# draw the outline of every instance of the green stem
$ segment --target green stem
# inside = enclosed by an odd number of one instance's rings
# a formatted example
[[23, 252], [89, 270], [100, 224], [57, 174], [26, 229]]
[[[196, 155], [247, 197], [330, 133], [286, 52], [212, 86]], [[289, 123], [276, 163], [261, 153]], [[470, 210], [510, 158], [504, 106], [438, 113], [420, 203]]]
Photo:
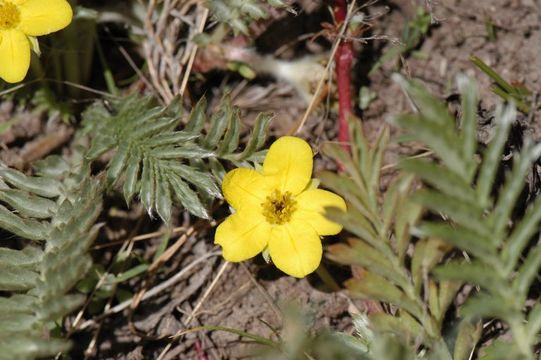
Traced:
[[109, 92], [114, 95], [119, 95], [119, 91], [117, 87], [111, 70], [107, 62], [102, 48], [100, 43], [96, 36], [96, 49], [101, 63], [104, 70], [104, 78]]
[[275, 348], [279, 348], [280, 346], [279, 344], [269, 339], [259, 336], [255, 335], [236, 329], [227, 327], [219, 326], [207, 325], [193, 328], [185, 330], [176, 334], [175, 337], [176, 338], [191, 332], [196, 332], [205, 330], [210, 331], [223, 331], [235, 334], [255, 341], [255, 342]]
[[339, 291], [342, 289], [332, 276], [327, 269], [323, 264], [320, 264], [318, 268], [316, 269], [316, 273], [327, 287], [331, 290], [334, 291]]
[[515, 88], [505, 80], [496, 72], [489, 66], [482, 61], [479, 57], [475, 56], [471, 56], [470, 61], [491, 78], [503, 89], [510, 94], [516, 93]]

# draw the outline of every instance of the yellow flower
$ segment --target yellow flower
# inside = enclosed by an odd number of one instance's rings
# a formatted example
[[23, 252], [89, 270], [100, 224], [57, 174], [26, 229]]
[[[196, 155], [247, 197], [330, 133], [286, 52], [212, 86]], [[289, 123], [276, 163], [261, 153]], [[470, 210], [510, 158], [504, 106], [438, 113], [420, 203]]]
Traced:
[[35, 41], [34, 37], [48, 34], [59, 30], [65, 27], [72, 21], [72, 10], [67, 0], [0, 0], [0, 78], [11, 83], [22, 81], [26, 75], [30, 65], [31, 43]]
[[217, 227], [214, 243], [221, 245], [223, 249], [223, 256], [227, 261], [237, 262], [250, 259], [266, 249], [275, 265], [284, 272], [295, 277], [303, 277], [314, 271], [320, 264], [322, 253], [321, 235], [333, 235], [341, 232], [342, 226], [327, 219], [323, 215], [325, 207], [335, 207], [345, 210], [346, 206], [342, 198], [328, 191], [315, 188], [311, 179], [313, 163], [313, 154], [309, 145], [300, 138], [287, 136], [282, 137], [272, 144], [264, 161], [262, 172], [244, 168], [238, 168], [227, 173], [223, 181], [222, 190], [226, 200], [236, 211]]

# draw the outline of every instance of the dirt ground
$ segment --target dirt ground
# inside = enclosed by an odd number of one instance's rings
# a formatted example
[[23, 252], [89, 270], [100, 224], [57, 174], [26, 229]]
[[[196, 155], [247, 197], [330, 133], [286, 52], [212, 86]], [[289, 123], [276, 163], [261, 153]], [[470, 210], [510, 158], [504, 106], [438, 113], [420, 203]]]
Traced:
[[[139, 332], [158, 339], [134, 337], [124, 316], [111, 316], [104, 319], [95, 356], [105, 359], [142, 359], [157, 358], [163, 351], [165, 359], [237, 359], [249, 357], [255, 351], [253, 346], [242, 341], [240, 336], [222, 331], [187, 334], [173, 341], [165, 337], [185, 328], [186, 321], [190, 320], [190, 326], [215, 325], [238, 329], [257, 335], [268, 336], [281, 324], [278, 306], [293, 301], [309, 315], [316, 327], [330, 327], [337, 330], [352, 331], [350, 309], [364, 306], [359, 302], [348, 298], [347, 294], [325, 291], [315, 275], [302, 280], [283, 276], [259, 259], [245, 265], [230, 265], [219, 275], [224, 263], [216, 255], [197, 265], [183, 279], [164, 290], [151, 301], [142, 301], [133, 317], [133, 324]], [[484, 109], [490, 109], [499, 99], [488, 90], [491, 81], [468, 60], [475, 54], [509, 81], [521, 83], [534, 92], [538, 91], [541, 79], [541, 59], [537, 53], [541, 38], [541, 4], [532, 0], [466, 1], [462, 0], [430, 1], [397, 0], [377, 2], [365, 9], [372, 26], [368, 35], [377, 39], [357, 43], [355, 87], [367, 86], [378, 95], [364, 112], [358, 111], [368, 134], [376, 133], [390, 116], [411, 109], [400, 89], [390, 78], [396, 67], [396, 62], [387, 63], [384, 67], [367, 77], [367, 71], [385, 51], [396, 44], [394, 40], [400, 38], [404, 23], [413, 17], [418, 6], [423, 6], [430, 12], [434, 23], [429, 32], [416, 49], [418, 56], [404, 58], [401, 73], [420, 79], [439, 97], [445, 98], [455, 91], [454, 79], [457, 73], [462, 72], [477, 79]], [[305, 105], [289, 84], [267, 79], [245, 87], [237, 92], [235, 99], [236, 105], [254, 104], [247, 100], [259, 95], [263, 101], [243, 108], [247, 119], [257, 111], [272, 111], [277, 114], [272, 130], [276, 135], [283, 135], [303, 113]], [[213, 251], [212, 229], [191, 237], [169, 266], [154, 281], [155, 286], [202, 255]], [[335, 137], [333, 112], [327, 113], [321, 107], [309, 120], [303, 131], [304, 136], [314, 136], [321, 141]], [[541, 136], [537, 105], [528, 126], [538, 140]], [[397, 147], [388, 157], [387, 162], [395, 162], [399, 154], [410, 150]], [[496, 39], [490, 39], [485, 25], [488, 20], [493, 24]], [[78, 334], [83, 348], [89, 340], [90, 332]], [[195, 307], [199, 308], [194, 319], [190, 315]], [[317, 167], [324, 167], [329, 164], [320, 160]], [[346, 274], [347, 269], [333, 269]]]
[[[104, 316], [88, 320], [73, 337], [75, 345], [71, 355], [77, 360], [92, 341], [97, 343], [88, 357], [103, 359], [164, 359], [244, 359], [256, 354], [258, 350], [238, 335], [223, 331], [202, 331], [172, 336], [189, 327], [213, 325], [236, 329], [269, 338], [282, 323], [280, 308], [292, 302], [304, 311], [315, 329], [327, 327], [347, 332], [352, 332], [351, 312], [364, 306], [361, 301], [349, 298], [346, 293], [329, 292], [315, 274], [300, 280], [283, 275], [260, 259], [245, 263], [224, 265], [213, 244], [213, 228], [198, 231], [186, 239], [178, 253], [151, 279], [148, 287], [154, 296], [142, 300], [133, 312], [128, 308], [115, 308], [115, 302]], [[387, 119], [410, 108], [398, 85], [391, 80], [391, 75], [397, 68], [394, 60], [368, 76], [367, 72], [386, 50], [396, 45], [406, 22], [414, 16], [418, 7], [424, 7], [431, 15], [434, 23], [415, 51], [416, 56], [402, 58], [401, 73], [421, 80], [439, 97], [445, 99], [455, 92], [454, 78], [459, 71], [475, 78], [479, 85], [483, 108], [490, 109], [500, 100], [488, 90], [491, 81], [468, 60], [471, 55], [476, 55], [511, 82], [523, 84], [535, 94], [539, 91], [541, 83], [541, 58], [538, 54], [541, 41], [541, 2], [534, 0], [485, 0], [481, 1], [451, 0], [381, 0], [363, 9], [371, 26], [364, 41], [356, 41], [355, 46], [357, 52], [354, 79], [354, 95], [362, 85], [367, 87], [377, 95], [364, 111], [356, 109], [370, 138], [385, 124]], [[250, 83], [234, 78], [230, 80], [234, 103], [240, 107], [247, 127], [259, 111], [271, 111], [277, 113], [271, 129], [273, 137], [286, 134], [305, 111], [306, 104], [290, 83], [263, 76]], [[320, 142], [335, 138], [336, 109], [320, 106], [309, 118], [300, 135], [313, 139], [316, 151]], [[322, 21], [328, 21], [327, 6], [319, 1], [305, 1], [297, 6], [299, 13], [280, 20], [284, 24], [314, 18], [304, 31], [316, 31]], [[60, 121], [51, 121], [45, 125], [40, 119], [30, 118], [20, 122], [8, 136], [28, 138], [41, 133], [40, 141], [46, 142], [46, 135], [64, 127]], [[38, 156], [30, 150], [16, 146], [1, 153], [1, 160], [13, 166], [30, 161], [27, 157]], [[536, 104], [527, 118], [527, 127], [537, 140], [541, 139], [540, 107]], [[133, 251], [147, 259], [160, 242], [158, 237], [136, 243]], [[401, 154], [412, 150], [394, 145], [385, 161], [393, 164]], [[349, 270], [326, 264], [338, 280], [346, 279]], [[292, 59], [304, 56], [313, 48], [306, 47], [301, 51], [287, 53], [282, 57]], [[135, 226], [136, 221], [127, 217], [118, 219], [118, 228]], [[160, 224], [152, 222], [141, 226], [140, 232], [158, 230]], [[106, 248], [96, 251], [96, 257], [105, 261], [109, 255]], [[319, 157], [316, 169], [333, 167], [330, 163]], [[178, 213], [178, 225], [191, 226], [190, 220]], [[139, 278], [128, 284], [135, 292], [143, 286]], [[0, 108], [0, 119], [14, 110], [3, 104]], [[315, 49], [320, 52], [330, 50], [323, 40]], [[495, 33], [495, 39], [487, 34], [487, 22], [491, 23]], [[215, 217], [227, 215], [227, 208], [222, 205]], [[269, 51], [261, 40], [261, 51]], [[17, 134], [22, 128], [32, 133]], [[341, 241], [336, 238], [325, 240], [329, 242]], [[181, 273], [175, 281], [166, 282]], [[106, 229], [113, 233], [119, 229]]]

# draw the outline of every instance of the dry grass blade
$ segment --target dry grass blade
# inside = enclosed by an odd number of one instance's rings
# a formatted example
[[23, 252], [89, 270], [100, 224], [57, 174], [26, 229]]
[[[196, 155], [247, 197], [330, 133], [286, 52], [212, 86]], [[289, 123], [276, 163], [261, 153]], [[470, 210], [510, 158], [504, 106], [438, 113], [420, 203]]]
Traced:
[[[230, 262], [225, 261], [222, 265], [217, 274], [211, 283], [205, 291], [201, 298], [193, 309], [185, 322], [186, 325], [189, 325], [195, 317], [198, 311], [206, 300], [212, 291], [218, 283], [219, 280], [225, 272], [229, 266]], [[158, 360], [164, 359], [165, 356], [172, 346], [172, 342], [166, 346], [160, 354]], [[179, 335], [176, 333], [175, 338]]]
[[198, 310], [199, 310], [214, 288], [218, 282], [221, 277], [224, 273], [228, 267], [230, 263], [226, 261], [227, 262], [224, 262], [222, 266], [213, 280], [209, 286], [205, 291], [205, 292], [194, 308], [191, 313], [188, 317], [185, 323], [189, 324], [196, 315]]
[[[222, 252], [214, 251], [206, 254], [196, 259], [190, 263], [172, 277], [150, 289], [142, 296], [141, 301], [143, 301], [156, 296], [177, 283], [183, 279], [185, 275], [189, 273], [194, 268], [199, 264], [207, 260], [212, 257], [218, 256]], [[129, 299], [113, 307], [108, 309], [94, 319], [86, 321], [80, 325], [79, 330], [82, 330], [89, 327], [94, 326], [97, 322], [110, 315], [122, 312], [130, 306], [133, 300], [134, 299]]]
[[[147, 35], [143, 45], [143, 50], [152, 85], [164, 103], [169, 104], [175, 96], [183, 93], [186, 85], [197, 47], [193, 44], [186, 46], [187, 41], [185, 37], [187, 33], [189, 38], [202, 31], [209, 11], [201, 6], [198, 1], [172, 0], [150, 0], [147, 4], [144, 28]], [[199, 24], [196, 30], [195, 23]]]

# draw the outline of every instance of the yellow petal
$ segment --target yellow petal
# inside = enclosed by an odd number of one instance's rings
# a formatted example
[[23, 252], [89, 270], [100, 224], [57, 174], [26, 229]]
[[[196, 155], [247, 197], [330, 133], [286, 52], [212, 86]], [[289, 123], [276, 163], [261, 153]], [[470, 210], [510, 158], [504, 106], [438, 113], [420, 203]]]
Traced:
[[226, 200], [232, 207], [238, 211], [242, 209], [249, 208], [253, 210], [253, 211], [260, 210], [261, 204], [271, 192], [269, 182], [264, 176], [255, 170], [243, 168], [237, 168], [227, 173], [224, 178], [222, 184], [222, 191]]
[[19, 27], [25, 34], [32, 36], [39, 36], [48, 34], [62, 29], [69, 25], [72, 19], [73, 13], [72, 8], [66, 0], [21, 0], [18, 5], [21, 17]]
[[272, 260], [278, 269], [291, 276], [302, 278], [316, 270], [320, 263], [322, 256], [322, 246], [320, 238], [313, 228], [304, 222], [300, 221], [294, 221], [284, 225], [272, 227], [272, 235], [269, 241], [269, 252]]
[[25, 77], [30, 65], [30, 44], [28, 38], [21, 31], [15, 30], [5, 30], [1, 32], [0, 53], [0, 78], [1, 78], [10, 83], [21, 82]]
[[285, 136], [280, 138], [272, 144], [265, 158], [263, 166], [263, 172], [265, 176], [272, 177], [277, 181], [281, 192], [289, 191], [294, 194], [297, 194], [304, 190], [310, 181], [312, 172], [313, 160], [313, 153], [308, 143], [300, 138], [288, 136]]
[[271, 228], [261, 215], [241, 212], [236, 212], [230, 216], [217, 227], [215, 235], [215, 244], [222, 245], [223, 257], [227, 260], [233, 262], [240, 262], [252, 258], [261, 252], [267, 245], [271, 232]]
[[346, 205], [344, 200], [339, 196], [329, 191], [318, 189], [310, 189], [303, 192], [296, 197], [297, 204], [297, 208], [293, 215], [292, 220], [302, 220], [312, 226], [319, 235], [333, 235], [339, 233], [342, 229], [342, 225], [329, 220], [324, 215], [325, 211], [325, 207], [336, 207], [346, 212]]

